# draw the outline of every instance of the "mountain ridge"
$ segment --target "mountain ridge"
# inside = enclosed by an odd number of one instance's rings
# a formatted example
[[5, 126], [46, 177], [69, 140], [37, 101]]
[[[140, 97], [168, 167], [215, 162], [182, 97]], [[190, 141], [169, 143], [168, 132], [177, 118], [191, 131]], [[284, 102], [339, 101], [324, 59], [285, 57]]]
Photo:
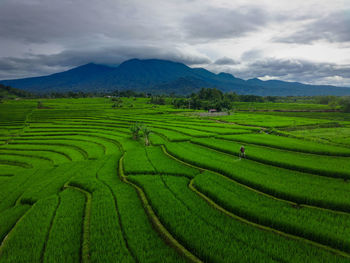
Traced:
[[278, 80], [270, 80], [264, 81], [256, 78], [245, 80], [236, 77], [231, 74], [223, 72], [216, 74], [204, 68], [192, 68], [184, 64], [167, 60], [155, 59], [130, 59], [115, 67], [92, 63], [85, 64], [65, 71], [45, 76], [8, 80], [1, 80], [0, 83], [27, 91], [39, 93], [77, 91], [92, 92], [105, 92], [117, 90], [131, 90], [147, 92], [168, 94], [173, 93], [185, 95], [195, 92], [202, 87], [217, 88], [225, 92], [235, 92], [239, 94], [250, 94], [264, 96], [301, 96], [324, 95], [350, 95], [350, 88], [327, 85], [312, 85], [295, 82], [289, 82]]

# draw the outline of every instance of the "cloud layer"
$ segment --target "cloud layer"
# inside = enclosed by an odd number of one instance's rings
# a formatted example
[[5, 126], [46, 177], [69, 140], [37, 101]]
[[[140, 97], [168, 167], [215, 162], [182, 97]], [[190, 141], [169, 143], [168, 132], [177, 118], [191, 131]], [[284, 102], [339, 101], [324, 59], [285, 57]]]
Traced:
[[290, 3], [272, 0], [256, 1], [238, 0], [234, 1], [222, 0], [203, 1], [195, 0], [151, 0], [147, 1], [135, 0], [126, 1], [118, 0], [60, 0], [1, 0], [0, 7], [0, 79], [5, 79], [44, 75], [64, 70], [90, 62], [115, 65], [131, 58], [156, 58], [173, 60], [192, 66], [201, 66], [217, 72], [226, 71], [243, 78], [259, 77], [265, 79], [278, 79], [311, 83], [350, 86], [350, 10], [343, 0], [328, 1], [324, 0], [294, 1]]

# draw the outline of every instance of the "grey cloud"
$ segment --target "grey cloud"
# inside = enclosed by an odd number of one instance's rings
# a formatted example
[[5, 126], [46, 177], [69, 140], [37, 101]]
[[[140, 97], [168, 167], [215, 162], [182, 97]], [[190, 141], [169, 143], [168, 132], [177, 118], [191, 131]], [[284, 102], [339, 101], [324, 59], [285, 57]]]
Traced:
[[188, 54], [175, 49], [170, 52], [162, 48], [150, 46], [119, 46], [121, 47], [106, 48], [102, 48], [91, 50], [68, 50], [52, 55], [31, 55], [24, 58], [8, 57], [0, 58], [0, 79], [5, 79], [43, 75], [57, 72], [88, 63], [93, 62], [99, 64], [108, 64], [112, 65], [119, 64], [124, 61], [132, 58], [149, 59], [154, 58], [171, 60], [189, 65], [207, 64], [212, 62], [207, 57]]
[[[305, 60], [291, 59], [283, 59], [268, 58], [264, 59], [261, 59], [248, 64], [246, 67], [238, 70], [233, 70], [233, 74], [243, 78], [263, 77], [266, 76], [276, 77], [282, 80], [295, 81], [313, 83], [320, 83], [324, 78], [326, 80], [336, 76], [350, 80], [350, 65], [339, 65], [331, 63], [319, 63]], [[335, 84], [337, 83], [332, 83], [328, 80], [328, 84]], [[349, 81], [346, 85], [350, 85]]]
[[7, 57], [0, 59], [0, 79], [9, 79], [27, 77], [31, 77], [40, 75], [44, 75], [65, 70], [68, 68], [57, 65], [50, 66], [40, 63], [38, 59], [33, 57], [29, 58], [19, 58]]
[[205, 11], [196, 13], [185, 18], [183, 25], [189, 38], [207, 39], [230, 38], [235, 38], [240, 37], [250, 32], [257, 31], [267, 23], [269, 19], [265, 11], [261, 9], [252, 7], [247, 7], [243, 8], [234, 9], [216, 8], [205, 9]]
[[[171, 27], [159, 21], [160, 17], [155, 14], [152, 15], [152, 9], [148, 5], [140, 3], [135, 5], [133, 1], [109, 0], [100, 1], [96, 0], [62, 0], [58, 1], [52, 0], [19, 0], [15, 1], [9, 0], [2, 0], [0, 4], [0, 38], [11, 39], [28, 43], [46, 43], [52, 41], [57, 41], [64, 43], [83, 38], [88, 39], [98, 38], [103, 36], [107, 38], [148, 40], [153, 39], [158, 39], [173, 38], [173, 31]], [[148, 19], [150, 15], [153, 19]]]
[[240, 64], [240, 62], [230, 58], [226, 57], [224, 57], [217, 59], [214, 63], [214, 64], [219, 65], [235, 65]]
[[247, 51], [242, 54], [241, 56], [241, 60], [243, 61], [247, 61], [256, 60], [262, 57], [263, 55], [263, 51], [258, 49], [254, 49]]
[[[43, 75], [61, 71], [90, 62], [106, 64], [118, 64], [130, 58], [158, 58], [176, 61], [191, 65], [206, 65], [211, 69], [226, 70], [231, 69], [233, 74], [242, 77], [252, 77], [269, 75], [292, 80], [309, 81], [338, 76], [349, 77], [349, 66], [326, 63], [314, 63], [303, 60], [285, 60], [266, 58], [265, 45], [259, 46], [256, 33], [261, 31], [272, 32], [279, 23], [289, 23], [293, 29], [295, 25], [305, 25], [301, 31], [284, 38], [274, 39], [275, 41], [295, 43], [309, 43], [321, 39], [343, 42], [343, 46], [350, 44], [350, 15], [348, 11], [329, 14], [327, 9], [311, 14], [307, 11], [301, 12], [293, 12], [286, 9], [281, 12], [271, 9], [268, 3], [263, 5], [251, 2], [249, 6], [223, 8], [215, 1], [200, 1], [184, 0], [170, 1], [149, 0], [145, 1], [137, 0], [126, 1], [122, 0], [0, 0], [0, 79], [4, 79]], [[255, 43], [257, 48], [243, 53], [238, 62], [229, 58], [223, 57], [213, 62], [205, 55], [193, 55], [204, 53], [223, 56], [223, 50], [235, 47], [236, 40], [230, 40], [243, 36]], [[317, 19], [318, 14], [326, 15]]]
[[281, 37], [275, 37], [273, 40], [277, 42], [288, 43], [310, 44], [311, 43], [318, 40], [326, 40], [330, 42], [350, 42], [350, 9], [343, 11], [339, 12], [335, 12], [319, 18], [312, 22], [308, 24], [302, 29], [290, 35]]

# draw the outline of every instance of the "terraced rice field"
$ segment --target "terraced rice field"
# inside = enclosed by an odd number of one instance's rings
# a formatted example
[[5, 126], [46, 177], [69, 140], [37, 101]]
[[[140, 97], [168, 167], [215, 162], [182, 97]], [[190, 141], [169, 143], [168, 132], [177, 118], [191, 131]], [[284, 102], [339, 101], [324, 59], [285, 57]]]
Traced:
[[[350, 145], [340, 140], [323, 138], [317, 134], [330, 134], [332, 129], [342, 129], [344, 139], [350, 136], [347, 126], [348, 115], [339, 120], [340, 128], [320, 128], [319, 125], [334, 124], [334, 119], [320, 118], [311, 114], [301, 116], [242, 113], [220, 117], [205, 117], [164, 106], [154, 107], [144, 99], [125, 99], [124, 106], [131, 103], [135, 106], [113, 109], [111, 100], [103, 98], [88, 99], [69, 99], [43, 100], [44, 109], [36, 109], [37, 101], [8, 101], [0, 105], [0, 263], [5, 262], [350, 262]], [[145, 146], [143, 137], [133, 141], [130, 126], [138, 121], [152, 130], [150, 136], [151, 145]], [[246, 158], [238, 158], [240, 145], [246, 145]], [[293, 131], [289, 132], [277, 130], [293, 126]], [[266, 133], [272, 128], [275, 134]]]

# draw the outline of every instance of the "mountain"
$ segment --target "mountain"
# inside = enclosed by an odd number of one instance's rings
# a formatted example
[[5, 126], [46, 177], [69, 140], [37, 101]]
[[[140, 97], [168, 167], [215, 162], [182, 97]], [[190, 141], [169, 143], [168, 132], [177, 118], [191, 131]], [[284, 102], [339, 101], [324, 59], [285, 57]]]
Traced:
[[191, 68], [181, 63], [174, 62], [165, 60], [153, 59], [142, 60], [138, 59], [132, 59], [121, 63], [118, 67], [113, 67], [91, 63], [74, 68], [67, 71], [46, 76], [29, 78], [0, 81], [2, 84], [27, 91], [40, 93], [55, 92], [79, 91], [90, 92], [105, 92], [117, 90], [130, 90], [155, 93], [173, 93], [186, 95], [197, 91], [203, 87], [217, 88], [225, 92], [231, 91], [241, 94], [251, 94], [264, 96], [268, 95], [289, 96], [297, 95], [301, 96], [322, 95], [350, 95], [350, 88], [321, 85], [309, 85], [296, 82], [288, 82], [276, 80], [263, 81], [257, 78], [246, 80], [237, 78], [230, 74], [221, 72], [218, 75], [203, 68]]

